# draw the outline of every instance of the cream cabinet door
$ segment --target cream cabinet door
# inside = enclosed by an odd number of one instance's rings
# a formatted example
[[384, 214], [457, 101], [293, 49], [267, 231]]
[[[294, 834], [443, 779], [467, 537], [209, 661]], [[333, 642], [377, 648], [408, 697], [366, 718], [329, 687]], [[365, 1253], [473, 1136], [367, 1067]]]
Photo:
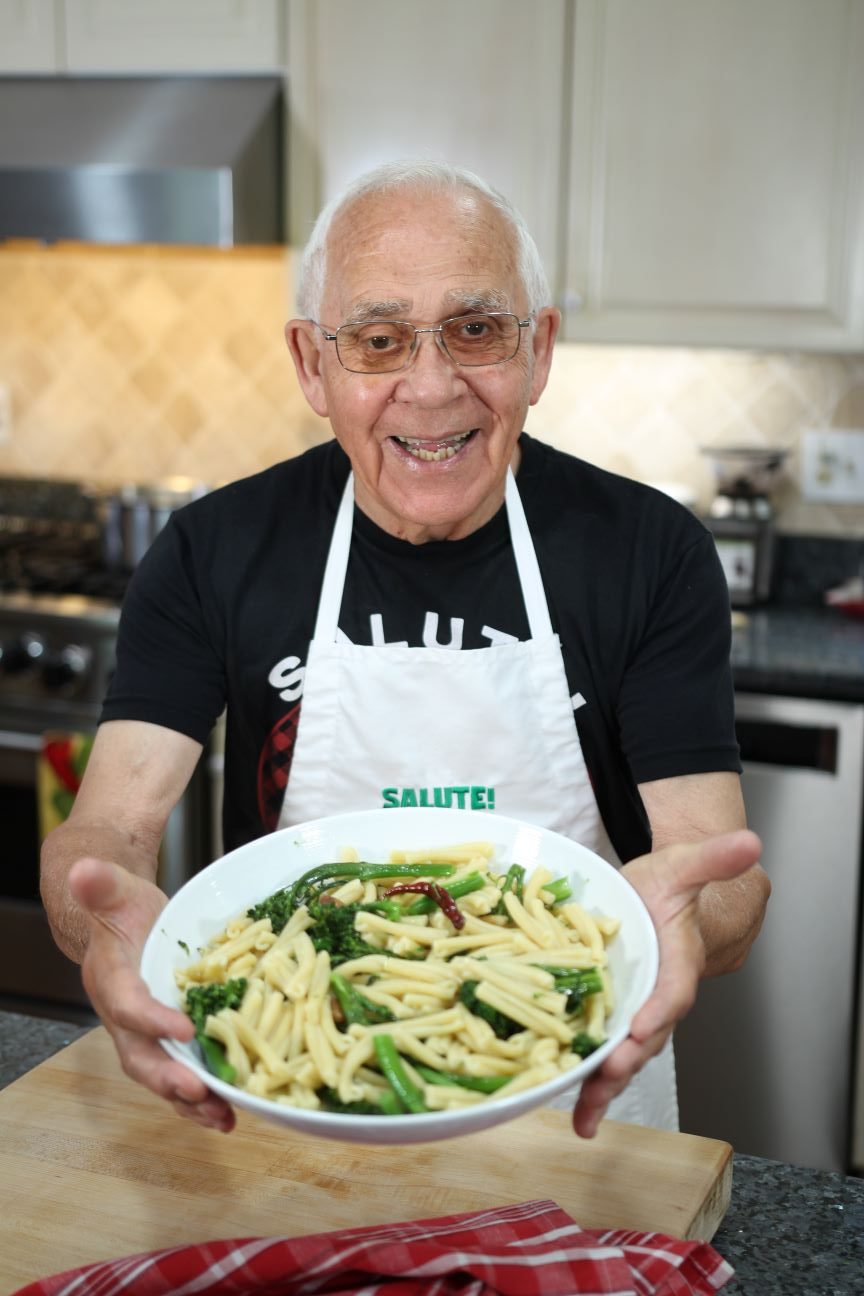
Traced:
[[0, 73], [54, 73], [60, 65], [55, 18], [54, 0], [0, 0]]
[[574, 40], [567, 249], [562, 298], [566, 336], [573, 340], [859, 350], [864, 341], [864, 0], [577, 0]]
[[563, 146], [566, 0], [543, 0], [542, 5], [515, 0], [439, 0], [432, 4], [385, 0], [290, 0], [288, 29], [291, 144], [291, 240], [302, 245], [318, 209], [348, 181], [378, 163], [404, 158], [440, 158], [473, 169], [513, 200], [528, 220], [551, 276], [556, 275], [562, 214], [560, 168]]
[[63, 0], [62, 16], [65, 33], [67, 68], [73, 72], [223, 72], [268, 71], [278, 68], [283, 61], [280, 0]]

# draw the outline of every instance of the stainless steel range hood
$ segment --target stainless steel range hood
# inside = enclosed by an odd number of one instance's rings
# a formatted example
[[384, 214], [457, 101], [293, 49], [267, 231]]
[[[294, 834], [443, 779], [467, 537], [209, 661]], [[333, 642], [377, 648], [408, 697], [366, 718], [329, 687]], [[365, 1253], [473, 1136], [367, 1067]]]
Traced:
[[278, 77], [15, 77], [0, 78], [0, 238], [34, 238], [48, 241], [79, 240], [109, 244], [150, 243], [207, 245], [266, 244], [284, 242], [283, 211], [282, 84]]

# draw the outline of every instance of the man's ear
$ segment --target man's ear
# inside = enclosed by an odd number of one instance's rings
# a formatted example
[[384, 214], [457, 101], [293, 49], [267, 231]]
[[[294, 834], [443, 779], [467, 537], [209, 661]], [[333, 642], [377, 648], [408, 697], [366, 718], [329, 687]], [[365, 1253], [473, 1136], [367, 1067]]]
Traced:
[[545, 307], [538, 312], [533, 333], [534, 367], [531, 383], [530, 405], [536, 404], [545, 388], [551, 365], [555, 340], [561, 323], [561, 313], [556, 307]]
[[320, 336], [311, 321], [300, 319], [291, 319], [285, 326], [285, 337], [295, 368], [299, 383], [310, 406], [321, 417], [328, 417], [327, 397], [321, 369], [323, 351], [320, 341]]

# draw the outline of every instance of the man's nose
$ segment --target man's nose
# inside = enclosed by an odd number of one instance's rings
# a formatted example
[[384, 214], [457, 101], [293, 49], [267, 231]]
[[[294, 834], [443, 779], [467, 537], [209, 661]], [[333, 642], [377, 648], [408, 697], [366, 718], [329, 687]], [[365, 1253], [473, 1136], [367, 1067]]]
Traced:
[[399, 373], [400, 382], [397, 389], [397, 398], [401, 393], [403, 399], [431, 403], [442, 403], [451, 399], [458, 394], [464, 382], [461, 371], [447, 353], [441, 341], [441, 332], [418, 330], [414, 352], [407, 367]]

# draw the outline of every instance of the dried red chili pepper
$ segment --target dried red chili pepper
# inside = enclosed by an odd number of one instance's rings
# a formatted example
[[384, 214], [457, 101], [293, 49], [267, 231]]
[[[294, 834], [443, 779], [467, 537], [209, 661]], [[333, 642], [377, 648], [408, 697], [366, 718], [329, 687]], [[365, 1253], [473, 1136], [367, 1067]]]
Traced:
[[416, 893], [424, 895], [433, 900], [442, 910], [456, 928], [461, 929], [464, 925], [465, 919], [452, 897], [445, 888], [432, 882], [419, 881], [395, 885], [384, 893], [385, 897], [402, 893]]

